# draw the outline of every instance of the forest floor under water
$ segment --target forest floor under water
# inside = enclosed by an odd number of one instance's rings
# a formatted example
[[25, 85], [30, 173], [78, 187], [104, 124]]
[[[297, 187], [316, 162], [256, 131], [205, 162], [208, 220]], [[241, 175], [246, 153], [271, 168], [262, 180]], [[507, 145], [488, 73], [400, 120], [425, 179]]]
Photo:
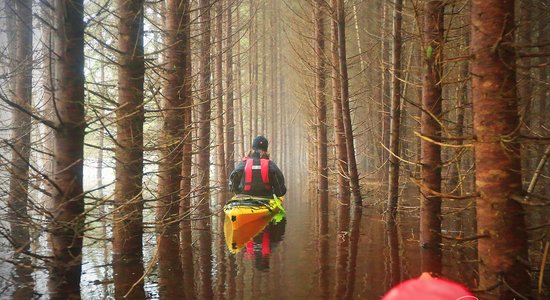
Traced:
[[[397, 226], [390, 226], [384, 221], [383, 206], [384, 199], [374, 193], [366, 194], [364, 204], [356, 231], [349, 227], [338, 231], [336, 200], [331, 198], [329, 213], [325, 219], [328, 224], [328, 233], [320, 237], [319, 230], [321, 219], [318, 214], [315, 199], [309, 197], [306, 191], [290, 186], [284, 204], [287, 213], [284, 219], [276, 224], [268, 224], [250, 241], [241, 245], [239, 251], [230, 248], [223, 230], [223, 212], [219, 209], [213, 219], [212, 251], [215, 268], [212, 272], [214, 295], [223, 299], [319, 299], [338, 298], [361, 299], [379, 299], [393, 286], [400, 282], [420, 275], [419, 220], [418, 195], [413, 188], [403, 191]], [[110, 243], [86, 240], [81, 285], [83, 299], [114, 299]], [[443, 262], [443, 276], [471, 288], [475, 286], [476, 274], [476, 255], [475, 242], [444, 241]], [[149, 272], [145, 279], [145, 288], [148, 299], [159, 299], [157, 266], [154, 257], [156, 242], [153, 227], [144, 236], [144, 265]], [[469, 236], [474, 233], [473, 208], [447, 210], [443, 234], [456, 237]], [[35, 299], [47, 299], [47, 272], [43, 269], [35, 269], [32, 274]], [[0, 276], [5, 279], [10, 278], [1, 287], [8, 296], [17, 282], [18, 269], [12, 266], [2, 269]]]

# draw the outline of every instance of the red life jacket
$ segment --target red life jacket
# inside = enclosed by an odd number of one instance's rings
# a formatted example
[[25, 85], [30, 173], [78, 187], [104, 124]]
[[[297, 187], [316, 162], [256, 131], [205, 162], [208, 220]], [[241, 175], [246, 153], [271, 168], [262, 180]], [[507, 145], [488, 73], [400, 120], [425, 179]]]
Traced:
[[262, 159], [245, 157], [243, 160], [245, 163], [243, 182], [243, 191], [246, 194], [261, 196], [271, 196], [272, 188], [269, 179], [269, 159]]

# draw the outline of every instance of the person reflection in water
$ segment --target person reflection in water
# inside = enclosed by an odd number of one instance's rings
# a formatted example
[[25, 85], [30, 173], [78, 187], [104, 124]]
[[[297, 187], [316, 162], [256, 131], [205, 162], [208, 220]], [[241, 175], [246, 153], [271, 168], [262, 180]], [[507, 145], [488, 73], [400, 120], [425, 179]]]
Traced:
[[236, 194], [242, 194], [246, 195], [271, 198], [273, 194], [279, 197], [286, 195], [286, 189], [283, 174], [277, 165], [269, 159], [268, 146], [268, 140], [263, 136], [258, 136], [253, 139], [252, 147], [247, 156], [243, 158], [241, 162], [238, 163], [233, 171], [230, 175], [229, 186], [230, 191]]
[[264, 229], [264, 231], [245, 244], [245, 258], [255, 259], [255, 267], [261, 271], [265, 271], [269, 269], [270, 263], [269, 259], [271, 254], [277, 245], [283, 240], [286, 224], [286, 218], [284, 218], [279, 222], [275, 223], [271, 223]]

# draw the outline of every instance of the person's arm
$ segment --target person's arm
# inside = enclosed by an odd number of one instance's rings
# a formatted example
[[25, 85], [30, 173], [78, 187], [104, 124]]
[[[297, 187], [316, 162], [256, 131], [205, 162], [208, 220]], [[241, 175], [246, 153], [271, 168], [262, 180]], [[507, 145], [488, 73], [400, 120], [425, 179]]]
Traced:
[[244, 161], [242, 161], [237, 164], [235, 168], [230, 175], [229, 186], [229, 190], [235, 194], [238, 194], [242, 192], [240, 189], [240, 184], [245, 165]]
[[286, 189], [284, 176], [280, 169], [278, 167], [274, 162], [270, 161], [270, 182], [273, 188], [273, 192], [277, 197], [284, 196], [286, 193]]

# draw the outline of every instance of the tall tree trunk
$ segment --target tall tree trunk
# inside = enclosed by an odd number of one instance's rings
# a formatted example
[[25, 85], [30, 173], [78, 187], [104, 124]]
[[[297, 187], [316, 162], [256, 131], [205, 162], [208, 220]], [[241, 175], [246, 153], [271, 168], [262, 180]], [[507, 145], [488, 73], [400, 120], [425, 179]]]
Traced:
[[389, 169], [388, 200], [388, 209], [390, 218], [395, 219], [397, 214], [398, 204], [399, 180], [399, 172], [400, 162], [397, 156], [400, 156], [400, 134], [401, 112], [400, 106], [401, 100], [401, 88], [400, 84], [401, 70], [401, 50], [402, 4], [402, 0], [395, 0], [394, 5], [393, 18], [393, 40], [392, 65], [394, 72], [392, 79], [391, 123], [390, 124], [390, 139], [389, 148], [391, 152], [389, 159], [390, 164]]
[[[325, 59], [325, 9], [322, 0], [317, 0], [315, 3], [313, 20], [315, 24], [315, 36], [316, 40], [315, 49], [315, 91], [317, 114], [317, 125], [316, 129], [317, 141], [317, 173], [318, 180], [317, 184], [319, 199], [319, 210], [320, 216], [325, 216], [328, 212], [328, 175], [327, 120], [326, 85], [326, 73], [327, 71]], [[326, 222], [320, 226], [326, 225]]]
[[143, 0], [130, 1], [120, 0], [118, 3], [119, 29], [118, 106], [116, 111], [117, 123], [117, 133], [115, 155], [116, 159], [114, 224], [113, 229], [113, 267], [116, 298], [129, 297], [133, 299], [144, 299], [145, 295], [142, 277], [144, 271], [143, 264], [142, 239], [143, 231], [143, 203], [142, 188], [143, 166], [143, 126], [144, 122], [143, 93], [145, 67], [143, 53], [143, 16], [144, 4]]
[[249, 49], [248, 53], [249, 73], [249, 118], [248, 122], [249, 126], [248, 145], [252, 144], [253, 135], [257, 135], [257, 117], [258, 113], [257, 106], [257, 78], [255, 74], [255, 69], [257, 72], [257, 40], [256, 29], [257, 25], [256, 23], [257, 19], [256, 17], [257, 9], [255, 5], [256, 1], [250, 0], [249, 3]]
[[524, 210], [520, 204], [510, 198], [515, 194], [520, 193], [522, 189], [520, 151], [513, 137], [517, 135], [518, 121], [517, 100], [514, 63], [515, 63], [514, 36], [514, 1], [476, 0], [472, 2], [472, 34], [471, 47], [474, 59], [472, 63], [473, 85], [474, 128], [476, 139], [475, 143], [476, 187], [479, 195], [477, 199], [478, 234], [484, 236], [478, 240], [478, 251], [480, 263], [480, 279], [479, 288], [483, 290], [490, 288], [488, 298], [511, 299], [517, 296], [512, 290], [529, 298], [530, 293], [530, 281], [526, 263], [528, 246], [527, 233], [525, 229]]
[[267, 135], [272, 138], [274, 137], [277, 130], [276, 122], [277, 118], [276, 111], [277, 113], [276, 107], [278, 102], [277, 75], [277, 67], [278, 61], [277, 50], [277, 46], [276, 42], [278, 37], [277, 24], [277, 13], [275, 13], [277, 10], [276, 1], [272, 1], [270, 7], [271, 11], [269, 19], [271, 30], [269, 37], [270, 47], [269, 45], [270, 59], [270, 102], [270, 110], [269, 108], [270, 113], [268, 126], [269, 130]]
[[180, 224], [181, 238], [181, 250], [183, 270], [183, 283], [185, 287], [184, 292], [185, 299], [193, 299], [196, 297], [195, 290], [195, 279], [194, 272], [191, 221], [191, 213], [192, 209], [191, 200], [192, 154], [192, 80], [191, 49], [191, 35], [190, 0], [183, 0], [182, 4], [184, 7], [182, 18], [182, 27], [185, 37], [181, 40], [185, 62], [184, 67], [184, 80], [182, 84], [182, 97], [184, 97], [183, 111], [184, 117], [183, 138], [182, 171], [180, 197], [180, 214], [181, 220]]
[[266, 135], [267, 119], [267, 77], [266, 73], [267, 67], [267, 39], [266, 22], [267, 18], [266, 17], [267, 5], [264, 3], [262, 6], [262, 47], [261, 51], [262, 55], [262, 66], [261, 70], [262, 74], [262, 87], [261, 108], [261, 112], [257, 115], [261, 117], [261, 123], [259, 129], [259, 133], [265, 136]]
[[187, 96], [183, 86], [189, 79], [185, 77], [187, 58], [185, 54], [189, 37], [186, 32], [188, 24], [183, 22], [183, 17], [188, 4], [181, 0], [166, 0], [166, 7], [166, 68], [165, 73], [166, 79], [164, 91], [164, 106], [163, 110], [164, 118], [161, 140], [161, 159], [159, 163], [158, 195], [159, 199], [156, 213], [158, 237], [157, 239], [159, 263], [159, 293], [162, 298], [172, 299], [184, 295], [184, 286], [180, 283], [183, 275], [180, 252], [180, 235], [178, 222], [180, 203], [180, 188], [182, 177], [183, 143], [181, 142], [185, 134], [185, 117], [184, 108]]
[[345, 140], [344, 126], [341, 111], [341, 85], [339, 71], [338, 67], [339, 63], [338, 30], [338, 24], [336, 20], [336, 0], [331, 0], [332, 6], [333, 20], [331, 24], [331, 37], [332, 41], [331, 45], [332, 65], [332, 95], [333, 101], [334, 133], [336, 152], [336, 163], [338, 175], [337, 178], [337, 191], [341, 206], [347, 206], [349, 212], [349, 197], [350, 195], [348, 179], [345, 175], [347, 171], [347, 152]]
[[339, 69], [341, 81], [341, 97], [342, 107], [341, 107], [343, 122], [345, 133], [345, 139], [347, 152], [348, 164], [347, 174], [351, 185], [351, 190], [356, 205], [362, 205], [362, 200], [359, 182], [359, 178], [356, 161], [352, 122], [349, 101], [349, 88], [346, 55], [345, 15], [344, 0], [338, 0], [336, 9], [337, 11], [339, 54]]
[[339, 66], [339, 43], [337, 10], [338, 0], [331, 0], [332, 17], [333, 16], [331, 29], [332, 37], [332, 64], [333, 68], [332, 75], [332, 90], [335, 134], [337, 169], [338, 173], [337, 178], [338, 205], [337, 218], [337, 228], [338, 236], [337, 240], [336, 267], [336, 278], [335, 295], [338, 297], [345, 295], [347, 276], [347, 266], [349, 243], [349, 237], [346, 233], [348, 232], [350, 217], [350, 195], [349, 182], [346, 175], [348, 170], [348, 161], [345, 137], [345, 132], [342, 114], [341, 81]]
[[49, 279], [50, 299], [80, 299], [80, 278], [81, 274], [83, 225], [84, 221], [83, 168], [83, 151], [85, 123], [84, 100], [84, 41], [83, 0], [74, 1], [56, 1], [56, 50], [57, 58], [56, 65], [59, 91], [56, 95], [55, 104], [57, 114], [54, 146], [53, 199], [51, 211], [53, 218], [50, 224], [50, 238], [53, 250], [53, 258]]
[[[30, 151], [31, 116], [16, 108], [12, 113], [12, 137], [9, 143], [12, 149], [11, 160], [11, 169], [8, 200], [10, 229], [10, 233], [14, 248], [15, 273], [16, 285], [12, 299], [32, 299], [34, 283], [32, 275], [33, 270], [30, 257], [18, 254], [22, 250], [28, 250], [30, 245], [29, 220], [27, 208], [28, 204], [29, 168]], [[9, 59], [14, 59], [18, 69], [13, 79], [15, 82], [14, 101], [25, 110], [32, 111], [32, 71], [33, 67], [32, 60], [32, 1], [26, 0], [14, 1], [16, 20], [16, 40], [11, 42], [16, 44], [16, 57]]]
[[[54, 56], [55, 48], [55, 31], [46, 24], [42, 24], [43, 53], [44, 57], [42, 64], [43, 74], [42, 84], [44, 92], [42, 103], [44, 103], [44, 111], [43, 115], [46, 120], [54, 120], [55, 78], [55, 60]], [[43, 157], [44, 173], [51, 177], [53, 173], [53, 168], [54, 138], [54, 132], [52, 128], [45, 125], [43, 127], [44, 144], [44, 153]], [[44, 4], [41, 5], [42, 18], [51, 25], [55, 25], [55, 3], [51, 6]], [[41, 197], [43, 205], [47, 208], [52, 208], [52, 191], [53, 187], [48, 180], [41, 184], [45, 191], [49, 191]]]
[[[442, 91], [441, 83], [443, 51], [444, 17], [445, 1], [430, 1], [425, 4], [424, 14], [424, 47], [425, 51], [422, 99], [421, 134], [436, 141], [440, 141], [441, 137]], [[421, 161], [422, 167], [421, 174], [423, 185], [421, 189], [420, 224], [421, 270], [437, 274], [441, 274], [441, 196], [432, 192], [441, 193], [441, 149], [439, 145], [425, 139], [421, 139]]]
[[224, 129], [224, 121], [223, 80], [223, 5], [222, 0], [218, 0], [215, 6], [215, 41], [215, 76], [216, 82], [214, 86], [216, 102], [217, 117], [216, 118], [216, 139], [217, 145], [216, 149], [218, 170], [218, 174], [217, 174], [220, 187], [220, 193], [218, 196], [218, 203], [221, 205], [225, 204], [228, 185], [226, 163]]
[[[329, 245], [328, 240], [328, 199], [329, 195], [328, 186], [328, 167], [327, 114], [326, 91], [326, 75], [327, 69], [325, 59], [325, 22], [326, 8], [323, 1], [317, 0], [314, 4], [313, 21], [315, 25], [315, 91], [317, 115], [316, 133], [317, 137], [317, 186], [318, 216], [319, 220], [318, 225], [318, 265], [319, 279], [318, 286], [322, 299], [328, 298], [329, 272], [326, 261], [328, 258]], [[275, 77], [274, 67], [276, 66], [272, 65], [272, 76]], [[275, 78], [271, 82], [277, 82]]]
[[[391, 115], [390, 109], [391, 105], [391, 99], [390, 95], [391, 91], [390, 78], [390, 72], [389, 68], [390, 62], [390, 56], [391, 50], [388, 35], [390, 21], [389, 4], [387, 1], [381, 1], [382, 17], [380, 29], [380, 35], [382, 40], [380, 44], [381, 46], [381, 82], [380, 93], [381, 97], [380, 99], [382, 116], [381, 129], [381, 136], [383, 145], [389, 148]], [[382, 151], [381, 162], [384, 166], [391, 155], [386, 152], [388, 151]], [[388, 175], [384, 172], [384, 182]]]
[[[532, 94], [533, 90], [531, 79], [531, 68], [523, 71], [523, 74], [518, 74], [518, 96], [521, 100], [519, 104], [520, 110], [523, 110], [523, 119], [522, 120], [525, 125], [521, 127], [526, 131], [530, 130], [532, 125], [533, 113], [536, 109], [532, 111], [534, 98]], [[531, 13], [533, 9], [533, 2], [529, 0], [521, 0], [517, 1], [519, 8], [519, 22], [517, 31], [518, 35], [518, 43], [521, 45], [529, 45], [532, 41], [531, 34], [537, 31], [543, 35], [540, 29], [534, 29]], [[531, 177], [537, 155], [529, 153], [531, 149], [527, 144], [522, 150], [523, 155], [522, 160], [523, 172], [527, 178]], [[520, 59], [516, 62], [519, 64], [528, 65], [531, 58]], [[523, 134], [530, 134], [527, 132], [523, 132]]]
[[226, 25], [226, 39], [225, 66], [226, 73], [225, 110], [226, 116], [225, 137], [226, 149], [225, 154], [226, 166], [226, 170], [228, 174], [234, 169], [235, 165], [235, 119], [234, 112], [234, 89], [233, 74], [234, 70], [233, 65], [233, 41], [232, 36], [233, 32], [232, 27], [232, 18], [233, 0], [225, 0], [226, 6], [225, 5]]
[[211, 48], [210, 39], [211, 39], [210, 0], [199, 0], [199, 7], [200, 38], [199, 47], [199, 98], [198, 113], [199, 123], [197, 140], [198, 154], [197, 160], [198, 164], [197, 172], [198, 196], [196, 204], [198, 213], [195, 227], [198, 231], [199, 245], [199, 268], [200, 272], [199, 289], [199, 299], [211, 299], [213, 295], [212, 286], [211, 269], [212, 265], [211, 260], [212, 255], [211, 242], [211, 213], [209, 205], [210, 201], [210, 188], [209, 184], [210, 174], [210, 140], [211, 96], [211, 56], [210, 52]]
[[[12, 137], [9, 143], [12, 150], [11, 159], [11, 170], [9, 188], [8, 204], [9, 208], [11, 237], [16, 249], [28, 249], [30, 240], [27, 222], [29, 221], [27, 212], [28, 198], [29, 163], [31, 146], [30, 144], [31, 116], [19, 109], [14, 109], [12, 113]], [[26, 0], [19, 0], [15, 2], [16, 28], [16, 53], [15, 62], [18, 67], [14, 77], [15, 83], [14, 102], [27, 111], [32, 111], [32, 55], [33, 51], [32, 34], [32, 1]]]
[[[236, 66], [237, 81], [236, 86], [236, 95], [238, 108], [238, 113], [239, 145], [240, 147], [238, 155], [241, 156], [246, 152], [245, 143], [244, 115], [245, 111], [243, 106], [242, 85], [242, 69], [241, 46], [241, 40], [235, 44], [237, 45]], [[240, 16], [240, 3], [237, 10], [236, 8], [236, 27], [239, 28], [241, 27]]]

